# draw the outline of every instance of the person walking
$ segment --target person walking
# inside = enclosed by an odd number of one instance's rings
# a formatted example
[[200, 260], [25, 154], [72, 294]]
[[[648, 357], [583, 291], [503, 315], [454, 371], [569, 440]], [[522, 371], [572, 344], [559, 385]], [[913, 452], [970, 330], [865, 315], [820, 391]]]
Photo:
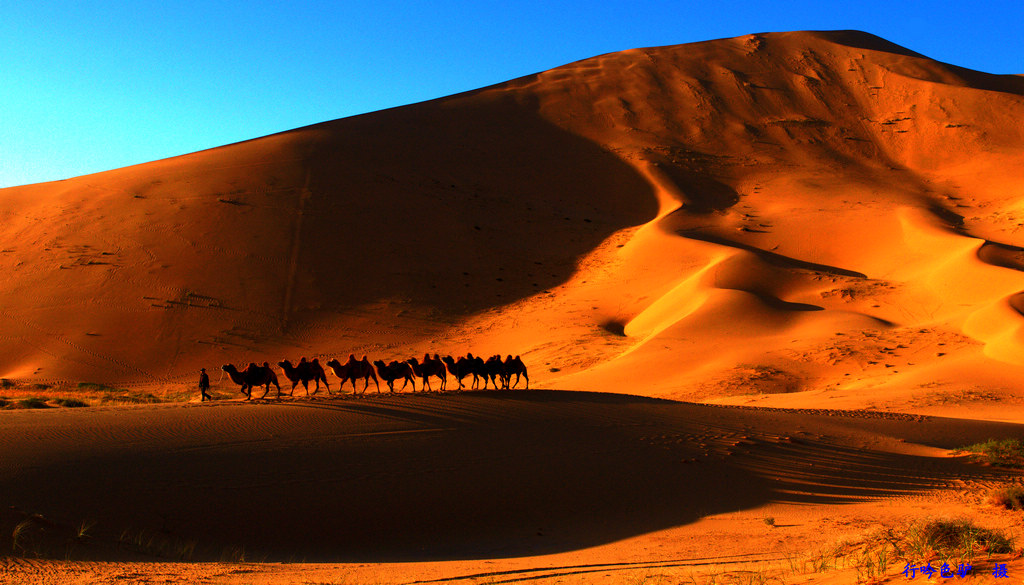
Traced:
[[210, 386], [210, 381], [205, 369], [206, 368], [201, 368], [200, 373], [199, 386], [201, 393], [201, 402], [208, 399], [213, 400], [212, 396], [209, 395], [207, 391], [209, 390]]

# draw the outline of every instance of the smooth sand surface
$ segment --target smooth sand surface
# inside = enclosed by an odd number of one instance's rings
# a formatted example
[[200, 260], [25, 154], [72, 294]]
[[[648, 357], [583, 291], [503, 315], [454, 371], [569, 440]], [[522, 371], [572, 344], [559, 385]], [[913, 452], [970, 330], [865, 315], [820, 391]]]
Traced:
[[[211, 372], [217, 397], [238, 397], [237, 388], [217, 370], [222, 364], [358, 356], [389, 360], [432, 354], [522, 355], [532, 386], [581, 394], [545, 391], [210, 405], [102, 406], [103, 387], [91, 386], [93, 406], [79, 410], [0, 412], [6, 539], [32, 514], [43, 514], [58, 535], [77, 530], [75, 555], [103, 562], [142, 553], [111, 544], [135, 538], [136, 546], [205, 559], [342, 562], [368, 565], [355, 579], [399, 582], [507, 570], [688, 559], [762, 553], [783, 533], [804, 547], [929, 510], [1003, 522], [1004, 513], [981, 507], [987, 490], [1016, 476], [949, 458], [946, 449], [993, 437], [1018, 437], [1024, 402], [1024, 247], [1024, 77], [974, 72], [938, 62], [863, 32], [774, 33], [608, 54], [464, 94], [311, 126], [202, 152], [63, 181], [0, 190], [0, 379], [0, 397], [74, 396], [85, 382], [125, 389], [138, 397], [192, 394], [200, 366]], [[799, 529], [773, 532], [756, 518], [774, 506], [803, 511]], [[293, 582], [342, 582], [342, 573], [299, 573]], [[8, 566], [54, 568], [22, 551]], [[855, 509], [846, 528], [821, 523]], [[686, 545], [705, 532], [710, 543]]]
[[[252, 403], [230, 402], [7, 412], [0, 430], [0, 491], [19, 506], [6, 512], [0, 547], [93, 561], [78, 568], [121, 567], [96, 562], [148, 561], [147, 574], [168, 557], [183, 555], [195, 561], [260, 561], [256, 573], [282, 570], [276, 563], [330, 563], [335, 575], [375, 566], [397, 582], [426, 572], [451, 577], [496, 561], [521, 567], [592, 551], [583, 558], [626, 567], [706, 556], [729, 562], [779, 558], [842, 532], [834, 527], [818, 535], [823, 519], [852, 514], [877, 515], [879, 501], [889, 506], [888, 519], [918, 515], [914, 502], [946, 499], [943, 510], [965, 514], [985, 488], [1007, 482], [1007, 473], [950, 456], [947, 449], [997, 436], [1024, 438], [1022, 425], [861, 411], [795, 411], [701, 405], [614, 394], [539, 390], [407, 395]], [[724, 538], [721, 525], [702, 542], [664, 534], [754, 510], [775, 508], [781, 526], [774, 530], [755, 520], [744, 523], [760, 549]], [[28, 554], [3, 565], [14, 575], [35, 575], [48, 565]], [[28, 513], [41, 515], [13, 543], [11, 535]], [[785, 532], [790, 542], [764, 534], [773, 530]], [[672, 543], [666, 551], [652, 545], [660, 540]]]

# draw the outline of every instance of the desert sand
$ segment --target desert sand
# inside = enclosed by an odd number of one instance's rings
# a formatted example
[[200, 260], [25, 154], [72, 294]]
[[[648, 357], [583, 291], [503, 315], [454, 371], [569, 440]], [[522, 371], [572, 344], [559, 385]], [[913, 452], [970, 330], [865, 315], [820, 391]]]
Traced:
[[[971, 463], [952, 449], [991, 438], [1024, 438], [1023, 254], [1018, 230], [1024, 225], [1024, 77], [992, 75], [940, 63], [864, 32], [773, 33], [608, 54], [468, 93], [311, 126], [220, 148], [68, 180], [1, 190], [0, 283], [0, 398], [76, 396], [103, 385], [176, 402], [138, 405], [104, 403], [101, 389], [86, 397], [91, 407], [0, 411], [0, 479], [6, 507], [0, 533], [0, 582], [410, 583], [415, 582], [709, 582], [706, 574], [768, 561], [784, 582], [854, 582], [851, 567], [813, 574], [793, 569], [794, 561], [874, 527], [930, 515], [968, 517], [987, 526], [1019, 530], [1020, 515], [987, 504], [988, 490], [1019, 482], [1018, 472]], [[467, 353], [520, 355], [530, 369], [531, 389], [418, 395], [296, 396], [246, 403], [218, 366], [301, 357], [393, 359]], [[200, 366], [211, 372], [218, 401], [200, 404], [194, 385]], [[1007, 557], [1011, 576], [1024, 575], [1024, 564]]]

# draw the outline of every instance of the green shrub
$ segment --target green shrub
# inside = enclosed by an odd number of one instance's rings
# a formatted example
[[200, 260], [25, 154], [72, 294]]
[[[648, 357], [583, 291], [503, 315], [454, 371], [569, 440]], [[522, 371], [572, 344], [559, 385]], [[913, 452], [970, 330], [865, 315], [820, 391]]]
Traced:
[[60, 406], [69, 408], [78, 407], [86, 407], [90, 405], [83, 401], [76, 398], [59, 398], [54, 401]]
[[1005, 467], [1024, 467], [1024, 446], [1018, 439], [1007, 439], [1001, 440], [991, 439], [985, 442], [970, 445], [957, 450], [969, 454], [973, 460], [989, 465]]
[[33, 397], [20, 400], [16, 403], [16, 408], [35, 409], [49, 408], [49, 406], [44, 399], [36, 397]]
[[114, 391], [115, 389], [109, 386], [103, 384], [88, 382], [81, 382], [77, 384], [77, 388], [81, 390], [91, 391], [104, 392]]

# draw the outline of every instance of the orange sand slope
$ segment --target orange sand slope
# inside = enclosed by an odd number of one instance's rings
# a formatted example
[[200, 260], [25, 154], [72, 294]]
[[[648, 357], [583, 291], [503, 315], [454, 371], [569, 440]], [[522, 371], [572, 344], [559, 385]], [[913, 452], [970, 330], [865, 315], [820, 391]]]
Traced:
[[767, 34], [605, 55], [465, 94], [326, 123], [195, 154], [63, 181], [0, 191], [0, 262], [6, 277], [0, 287], [0, 375], [22, 382], [190, 383], [198, 367], [354, 353], [389, 359], [423, 353], [523, 354], [536, 385], [570, 389], [625, 391], [657, 396], [747, 401], [760, 392], [770, 404], [918, 409], [1015, 395], [1024, 351], [1024, 252], [1016, 245], [1024, 219], [1024, 77], [985, 74], [939, 63], [863, 32], [802, 32]]
[[[0, 430], [0, 491], [11, 505], [0, 524], [0, 549], [28, 557], [115, 559], [168, 558], [367, 562], [520, 557], [577, 550], [694, 522], [703, 517], [773, 504], [819, 505], [855, 503], [965, 488], [978, 492], [1007, 474], [947, 456], [945, 449], [995, 436], [1024, 437], [1021, 425], [886, 413], [801, 412], [698, 405], [613, 394], [539, 391], [517, 391], [253, 404], [227, 403], [5, 412]], [[706, 539], [674, 538], [671, 547], [692, 547], [683, 554], [651, 549], [642, 561], [730, 554], [737, 543], [710, 543]], [[753, 549], [760, 553], [777, 552], [800, 541], [778, 541]], [[785, 538], [797, 538], [809, 524], [803, 511], [787, 518], [802, 518]], [[21, 530], [13, 549], [14, 526], [35, 513], [44, 518]], [[905, 519], [917, 506], [888, 504]], [[798, 538], [821, 537], [814, 529]]]

